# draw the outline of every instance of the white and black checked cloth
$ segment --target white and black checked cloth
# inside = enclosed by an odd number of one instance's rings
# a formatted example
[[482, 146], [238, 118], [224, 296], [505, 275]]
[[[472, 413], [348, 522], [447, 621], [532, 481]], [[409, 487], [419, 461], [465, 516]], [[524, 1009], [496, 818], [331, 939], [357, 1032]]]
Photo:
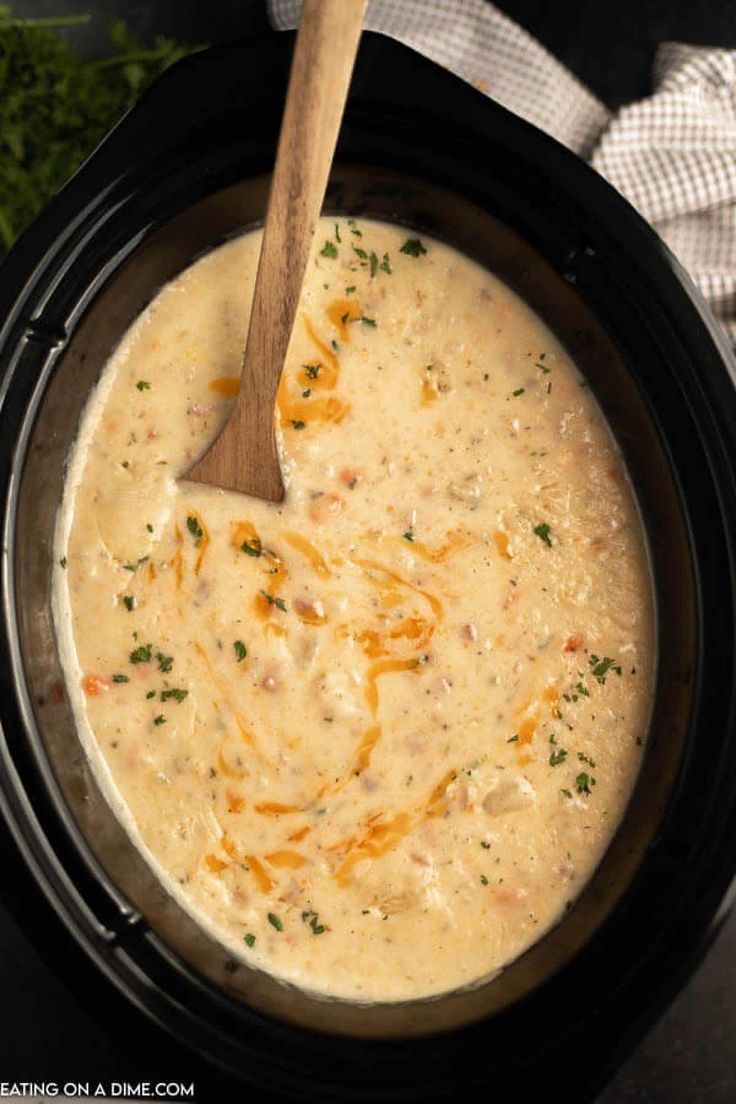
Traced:
[[[736, 345], [736, 51], [665, 43], [658, 50], [654, 66], [652, 95], [613, 114], [535, 39], [485, 0], [370, 0], [365, 25], [402, 41], [442, 65], [575, 151], [609, 180], [655, 228], [689, 272], [731, 340]], [[267, 0], [271, 19], [279, 30], [297, 25], [302, 0]]]

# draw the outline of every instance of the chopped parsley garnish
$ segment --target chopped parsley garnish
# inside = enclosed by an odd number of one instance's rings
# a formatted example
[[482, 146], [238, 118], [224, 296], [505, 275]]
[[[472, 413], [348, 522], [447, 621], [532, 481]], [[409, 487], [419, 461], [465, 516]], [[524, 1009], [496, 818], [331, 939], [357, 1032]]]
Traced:
[[305, 389], [302, 393], [302, 397], [305, 398], [309, 398], [311, 395], [311, 389]]
[[407, 239], [400, 249], [401, 253], [417, 258], [422, 255], [427, 253], [427, 249], [419, 239]]
[[353, 250], [358, 257], [363, 261], [368, 261], [368, 253], [363, 248], [357, 247], [353, 245]]
[[338, 244], [341, 243], [341, 240], [339, 228], [339, 224], [337, 222], [334, 224], [335, 230], [335, 238]]
[[318, 364], [314, 365], [304, 365], [305, 369], [308, 379], [314, 380], [318, 377], [320, 370], [322, 364]]
[[158, 663], [158, 669], [164, 673], [170, 673], [174, 660], [172, 656], [166, 656], [159, 651], [156, 656]]
[[287, 607], [283, 599], [271, 595], [264, 590], [260, 590], [260, 594], [268, 601], [269, 605], [275, 606], [283, 612], [287, 612]]
[[519, 734], [514, 734], [506, 741], [507, 743], [518, 742], [519, 738]]
[[415, 538], [413, 532], [410, 530], [403, 533], [403, 539], [404, 539], [410, 542], [413, 542]]
[[338, 254], [337, 246], [331, 241], [327, 239], [320, 253], [320, 255], [333, 259], [337, 258]]
[[375, 328], [377, 324], [375, 319], [370, 318], [363, 315], [359, 320], [364, 324]]
[[136, 382], [136, 387], [139, 391], [143, 391], [151, 388], [151, 382], [141, 379]]
[[541, 523], [535, 527], [534, 526], [533, 532], [546, 544], [550, 547], [552, 547], [552, 543], [550, 537], [551, 529], [548, 523]]
[[614, 671], [617, 675], [622, 676], [622, 667], [613, 659], [607, 656], [601, 659], [596, 655], [592, 654], [589, 658], [589, 663], [591, 667], [591, 673], [600, 684], [605, 684], [607, 676], [610, 671]]
[[390, 265], [389, 254], [385, 252], [379, 267], [383, 271], [387, 274], [392, 274], [392, 270]]
[[166, 719], [163, 714], [159, 714], [154, 718], [153, 722], [155, 726], [160, 726], [166, 723]]
[[246, 945], [250, 948], [252, 948], [256, 942], [256, 938], [255, 934], [251, 933], [247, 933], [244, 937], [244, 941]]
[[149, 557], [147, 556], [143, 556], [134, 563], [127, 563], [123, 565], [124, 569], [132, 573], [136, 572], [139, 566], [148, 561]]
[[188, 690], [175, 688], [170, 689], [161, 690], [160, 699], [163, 702], [173, 699], [179, 703], [181, 703], [188, 695]]
[[575, 778], [578, 793], [590, 794], [591, 792], [590, 786], [595, 784], [595, 780], [586, 772], [582, 772]]
[[147, 692], [146, 696], [146, 700], [150, 700], [154, 698], [155, 698], [156, 694], [155, 690], [151, 690]]
[[195, 539], [195, 546], [198, 546], [201, 540], [204, 535], [203, 530], [196, 516], [192, 515], [189, 515], [186, 522], [188, 531]]
[[340, 319], [341, 324], [343, 325], [348, 321], [349, 317], [349, 311], [343, 314]]
[[350, 226], [351, 232], [354, 236], [362, 237], [362, 231], [359, 230], [356, 223], [354, 219], [348, 219], [348, 225]]
[[525, 393], [525, 388], [522, 387], [517, 389], [512, 392], [513, 397], [518, 397], [524, 393]]
[[145, 645], [142, 645], [132, 651], [129, 655], [129, 659], [131, 663], [136, 664], [150, 661], [152, 657], [152, 646], [149, 644]]
[[269, 912], [267, 917], [269, 922], [277, 931], [282, 932], [283, 930], [283, 924], [279, 916], [271, 912]]
[[149, 533], [153, 533], [154, 529], [153, 525], [150, 523], [146, 523], [146, 528]]
[[484, 841], [481, 841], [480, 846], [484, 849], [486, 850], [490, 850], [491, 846], [491, 844]]
[[306, 423], [303, 420], [297, 419], [298, 420], [290, 419], [292, 427], [296, 430], [300, 430], [305, 428]]
[[573, 795], [571, 791], [569, 789], [563, 788], [562, 788], [560, 792], [568, 799], [572, 799]]
[[486, 875], [482, 874], [480, 877], [481, 884], [485, 886], [489, 885], [489, 881]]
[[129, 682], [129, 676], [122, 674], [113, 674], [112, 679], [113, 683], [125, 683]]
[[134, 610], [135, 606], [135, 597], [131, 595], [123, 595], [123, 603], [126, 609], [130, 612]]
[[319, 914], [311, 910], [302, 911], [302, 918], [303, 922], [308, 923], [314, 935], [323, 934], [327, 927], [319, 923]]
[[563, 763], [567, 757], [567, 752], [563, 747], [552, 751], [549, 757], [549, 763], [553, 768]]
[[373, 279], [376, 275], [378, 270], [379, 264], [378, 256], [375, 252], [371, 252], [369, 260], [370, 260], [370, 275]]
[[541, 353], [535, 366], [537, 368], [545, 374], [549, 374], [551, 370], [548, 366], [542, 363], [544, 360], [546, 355], [545, 353]]
[[261, 543], [258, 538], [254, 538], [252, 541], [246, 540], [241, 544], [241, 551], [251, 557], [257, 558], [262, 556], [263, 554]]
[[350, 286], [345, 287], [345, 293], [349, 295], [355, 292], [356, 288], [355, 284]]
[[59, 560], [59, 564], [62, 569], [66, 569], [68, 561], [66, 556], [62, 556]]
[[237, 662], [241, 662], [247, 657], [247, 648], [241, 639], [233, 642], [233, 646], [236, 656]]

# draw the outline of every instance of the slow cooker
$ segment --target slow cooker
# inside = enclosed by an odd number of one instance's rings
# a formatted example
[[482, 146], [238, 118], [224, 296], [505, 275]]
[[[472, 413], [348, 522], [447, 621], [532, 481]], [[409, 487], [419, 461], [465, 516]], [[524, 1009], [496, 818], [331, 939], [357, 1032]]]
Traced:
[[167, 1032], [246, 1084], [289, 1100], [454, 1099], [491, 1089], [523, 1096], [559, 1085], [570, 1100], [586, 1100], [675, 991], [725, 914], [736, 865], [736, 775], [734, 610], [736, 519], [736, 412], [730, 351], [697, 292], [657, 236], [604, 180], [561, 146], [421, 56], [381, 35], [364, 35], [324, 210], [386, 219], [441, 237], [490, 268], [528, 301], [564, 342], [594, 390], [625, 454], [644, 515], [656, 592], [659, 652], [657, 685], [643, 768], [622, 824], [595, 876], [558, 926], [498, 976], [481, 985], [429, 1000], [370, 1006], [318, 998], [232, 960], [163, 890], [107, 806], [81, 749], [63, 686], [50, 613], [52, 538], [67, 457], [88, 395], [118, 338], [158, 289], [200, 253], [263, 219], [294, 36], [287, 34], [223, 45], [180, 61], [149, 90], [15, 247], [0, 272], [2, 563], [0, 805], [13, 837], [48, 900], [102, 975]]

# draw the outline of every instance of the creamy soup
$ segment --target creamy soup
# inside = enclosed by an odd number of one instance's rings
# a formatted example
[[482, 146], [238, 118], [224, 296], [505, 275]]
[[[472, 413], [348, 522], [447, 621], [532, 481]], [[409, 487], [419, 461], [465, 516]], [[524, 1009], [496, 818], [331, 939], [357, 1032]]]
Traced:
[[645, 542], [627, 472], [600, 411], [569, 356], [538, 317], [499, 280], [445, 244], [377, 221], [320, 221], [277, 404], [287, 498], [278, 506], [176, 480], [221, 428], [236, 394], [261, 233], [244, 234], [199, 260], [161, 291], [128, 332], [106, 367], [87, 408], [71, 461], [58, 529], [55, 610], [67, 682], [83, 740], [110, 803], [168, 890], [233, 953], [276, 976], [320, 993], [367, 1001], [424, 997], [477, 981], [508, 964], [558, 921], [596, 867], [621, 817], [636, 775], [647, 724], [653, 672], [653, 616]]

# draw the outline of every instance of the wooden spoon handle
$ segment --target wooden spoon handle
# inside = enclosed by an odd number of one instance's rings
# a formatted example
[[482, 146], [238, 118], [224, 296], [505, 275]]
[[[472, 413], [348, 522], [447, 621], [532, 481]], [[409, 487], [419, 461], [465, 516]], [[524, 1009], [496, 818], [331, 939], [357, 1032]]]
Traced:
[[294, 322], [312, 239], [321, 209], [360, 36], [366, 0], [305, 0], [292, 65], [256, 281], [241, 383], [236, 403], [223, 432], [186, 478], [251, 493], [272, 501], [281, 501], [284, 493], [274, 431], [274, 408], [279, 381]]

